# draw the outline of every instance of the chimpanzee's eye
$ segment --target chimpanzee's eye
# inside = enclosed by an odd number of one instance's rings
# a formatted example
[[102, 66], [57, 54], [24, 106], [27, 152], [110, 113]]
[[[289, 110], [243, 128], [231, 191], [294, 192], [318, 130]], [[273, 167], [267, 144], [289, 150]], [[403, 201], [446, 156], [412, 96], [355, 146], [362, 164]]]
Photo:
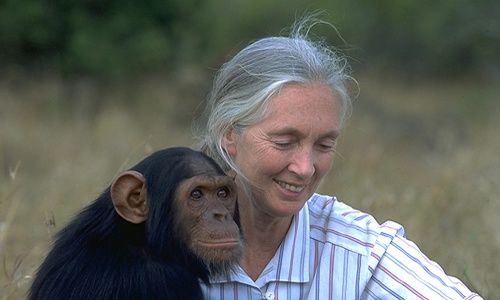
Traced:
[[192, 191], [190, 196], [194, 199], [198, 199], [202, 198], [203, 194], [200, 189], [196, 189]]
[[227, 198], [229, 195], [229, 191], [227, 187], [224, 187], [222, 188], [217, 191], [217, 196], [220, 198]]

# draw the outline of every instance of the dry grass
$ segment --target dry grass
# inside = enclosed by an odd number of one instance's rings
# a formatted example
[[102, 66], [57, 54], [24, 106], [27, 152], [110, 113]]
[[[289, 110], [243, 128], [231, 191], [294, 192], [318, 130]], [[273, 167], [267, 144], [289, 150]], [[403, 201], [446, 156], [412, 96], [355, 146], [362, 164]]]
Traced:
[[[385, 77], [385, 82], [376, 81], [374, 75], [360, 78], [362, 91], [351, 120], [342, 138], [334, 169], [322, 186], [322, 192], [334, 194], [353, 206], [373, 214], [380, 221], [392, 219], [404, 224], [410, 239], [414, 241], [433, 259], [439, 262], [447, 272], [461, 279], [484, 296], [492, 298], [500, 286], [500, 262], [497, 256], [500, 250], [500, 199], [500, 160], [497, 154], [500, 144], [497, 131], [500, 126], [500, 109], [491, 98], [500, 91], [492, 85], [461, 82], [430, 84], [407, 84]], [[24, 298], [32, 274], [44, 256], [54, 233], [64, 225], [74, 213], [98, 195], [118, 172], [153, 150], [168, 146], [192, 144], [189, 126], [192, 111], [201, 92], [191, 93], [192, 87], [201, 81], [188, 82], [186, 89], [174, 88], [160, 78], [148, 79], [137, 85], [117, 86], [98, 86], [91, 82], [75, 82], [68, 93], [67, 82], [56, 79], [28, 80], [21, 76], [0, 81], [0, 300]]]

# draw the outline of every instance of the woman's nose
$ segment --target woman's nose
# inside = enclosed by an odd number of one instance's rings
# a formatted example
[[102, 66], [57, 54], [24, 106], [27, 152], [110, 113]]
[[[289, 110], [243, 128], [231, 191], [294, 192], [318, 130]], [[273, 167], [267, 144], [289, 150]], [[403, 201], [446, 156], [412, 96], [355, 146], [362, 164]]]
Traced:
[[313, 155], [313, 151], [309, 149], [298, 149], [293, 155], [292, 153], [292, 158], [290, 163], [288, 167], [289, 171], [290, 171], [296, 174], [301, 178], [310, 178], [315, 172], [314, 159]]

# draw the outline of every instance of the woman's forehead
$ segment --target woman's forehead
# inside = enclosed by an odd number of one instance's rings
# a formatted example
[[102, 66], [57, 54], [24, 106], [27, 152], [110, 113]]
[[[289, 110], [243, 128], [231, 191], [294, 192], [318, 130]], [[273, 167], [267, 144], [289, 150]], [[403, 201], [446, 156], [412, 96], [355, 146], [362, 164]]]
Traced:
[[280, 128], [294, 126], [302, 124], [316, 127], [320, 125], [331, 127], [330, 131], [336, 131], [340, 124], [340, 115], [341, 105], [339, 100], [329, 87], [324, 84], [315, 84], [309, 85], [293, 84], [285, 87], [277, 94], [272, 97], [267, 107], [267, 112], [263, 119], [255, 125], [262, 123]]

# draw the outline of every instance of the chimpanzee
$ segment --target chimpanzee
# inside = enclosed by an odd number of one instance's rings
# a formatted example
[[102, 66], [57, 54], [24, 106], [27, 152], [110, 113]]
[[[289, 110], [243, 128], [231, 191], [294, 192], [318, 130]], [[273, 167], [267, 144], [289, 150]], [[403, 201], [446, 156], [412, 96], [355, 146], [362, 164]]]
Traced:
[[53, 247], [39, 269], [29, 292], [29, 299], [202, 299], [200, 280], [209, 283], [208, 276], [227, 276], [241, 255], [242, 245], [239, 229], [233, 218], [235, 210], [237, 193], [233, 180], [227, 176], [213, 160], [201, 153], [184, 147], [175, 147], [156, 152], [122, 174], [92, 203], [88, 206], [57, 234]]

